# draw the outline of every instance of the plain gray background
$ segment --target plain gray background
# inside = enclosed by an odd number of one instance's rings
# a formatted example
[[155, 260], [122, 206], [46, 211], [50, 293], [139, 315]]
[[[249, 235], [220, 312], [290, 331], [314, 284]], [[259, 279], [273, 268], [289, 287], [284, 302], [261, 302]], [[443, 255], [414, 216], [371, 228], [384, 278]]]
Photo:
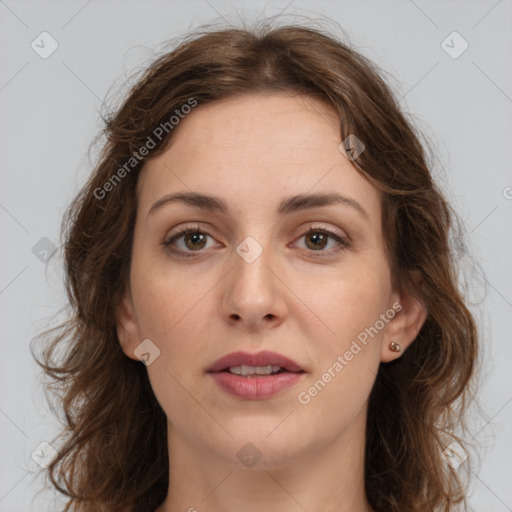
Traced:
[[[470, 497], [471, 510], [490, 512], [512, 511], [511, 463], [512, 455], [512, 342], [508, 323], [512, 317], [512, 177], [510, 153], [512, 142], [512, 0], [430, 2], [425, 0], [367, 1], [238, 1], [211, 0], [161, 1], [29, 1], [0, 0], [0, 132], [1, 148], [0, 220], [2, 239], [0, 282], [2, 357], [0, 361], [0, 512], [56, 511], [58, 507], [50, 504], [52, 493], [39, 493], [42, 481], [35, 478], [38, 466], [31, 456], [36, 447], [54, 437], [59, 427], [44, 403], [37, 369], [29, 350], [30, 340], [64, 304], [60, 252], [56, 252], [45, 265], [53, 244], [59, 246], [59, 229], [63, 211], [91, 169], [87, 151], [101, 124], [102, 103], [111, 86], [116, 92], [132, 71], [152, 57], [161, 44], [200, 25], [224, 17], [235, 25], [283, 12], [283, 22], [294, 21], [296, 15], [319, 20], [341, 38], [340, 25], [354, 47], [369, 57], [393, 77], [396, 94], [438, 151], [439, 165], [433, 173], [464, 220], [468, 234], [467, 248], [481, 265], [475, 267], [464, 259], [461, 274], [469, 278], [468, 296], [482, 332], [484, 368], [479, 398], [490, 421], [475, 420], [472, 426], [473, 440], [486, 446]], [[45, 59], [39, 53], [51, 50], [52, 38], [59, 47]]]

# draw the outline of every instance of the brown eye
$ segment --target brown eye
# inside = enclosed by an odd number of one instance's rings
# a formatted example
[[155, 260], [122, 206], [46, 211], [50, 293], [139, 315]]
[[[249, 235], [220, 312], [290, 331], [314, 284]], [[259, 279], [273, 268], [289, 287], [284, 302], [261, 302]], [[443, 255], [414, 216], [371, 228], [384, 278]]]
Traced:
[[305, 235], [306, 245], [311, 249], [315, 250], [320, 249], [324, 249], [327, 244], [329, 236], [322, 232], [310, 232]]
[[174, 235], [169, 239], [163, 242], [163, 245], [169, 248], [173, 253], [187, 257], [194, 255], [186, 253], [200, 252], [203, 248], [204, 249], [207, 243], [207, 238], [210, 237], [207, 233], [197, 228], [187, 228]]
[[186, 247], [192, 250], [202, 249], [206, 243], [206, 237], [204, 233], [200, 232], [189, 232], [182, 235]]
[[[344, 250], [350, 246], [349, 241], [335, 233], [325, 228], [311, 228], [302, 234], [298, 239], [305, 239], [306, 251], [318, 253], [316, 256], [329, 256]], [[201, 254], [202, 250], [207, 246], [207, 239], [212, 237], [207, 233], [197, 227], [189, 227], [175, 234], [169, 239], [163, 242], [163, 245], [169, 249], [174, 254], [178, 256], [189, 257], [193, 257]], [[334, 246], [326, 250], [331, 240], [334, 241]]]
[[[315, 252], [319, 253], [318, 256], [327, 256], [332, 255], [340, 251], [347, 249], [350, 245], [348, 240], [325, 228], [311, 228], [302, 234], [299, 239], [305, 239], [306, 248], [311, 252]], [[335, 241], [334, 247], [325, 250], [331, 239]]]

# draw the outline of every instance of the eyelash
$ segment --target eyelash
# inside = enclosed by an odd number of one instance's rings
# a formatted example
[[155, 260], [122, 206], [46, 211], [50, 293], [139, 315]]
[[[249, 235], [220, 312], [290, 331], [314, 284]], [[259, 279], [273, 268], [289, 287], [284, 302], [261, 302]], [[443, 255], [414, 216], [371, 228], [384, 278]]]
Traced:
[[[311, 250], [310, 253], [325, 253], [323, 254], [315, 254], [315, 257], [326, 257], [334, 255], [351, 247], [351, 243], [348, 239], [341, 237], [337, 234], [323, 226], [314, 226], [316, 227], [311, 227], [299, 235], [298, 239], [312, 233], [320, 233], [325, 234], [337, 241], [341, 245], [336, 249], [331, 249], [327, 251], [322, 250], [316, 251]], [[196, 257], [194, 253], [201, 253], [203, 250], [193, 251], [185, 251], [173, 249], [171, 247], [174, 241], [188, 234], [194, 233], [195, 234], [199, 233], [212, 237], [205, 231], [201, 230], [199, 226], [189, 226], [174, 234], [171, 238], [164, 240], [162, 244], [175, 255], [186, 258]]]

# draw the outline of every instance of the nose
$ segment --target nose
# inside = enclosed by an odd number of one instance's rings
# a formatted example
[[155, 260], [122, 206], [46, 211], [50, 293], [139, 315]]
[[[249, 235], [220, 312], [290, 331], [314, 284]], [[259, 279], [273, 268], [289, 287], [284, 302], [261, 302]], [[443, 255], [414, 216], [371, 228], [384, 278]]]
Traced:
[[284, 321], [287, 311], [286, 299], [285, 295], [287, 288], [280, 274], [275, 258], [271, 258], [271, 249], [267, 247], [261, 253], [253, 262], [251, 258], [245, 258], [243, 252], [233, 252], [233, 267], [224, 281], [221, 311], [224, 318], [229, 324], [234, 326], [238, 325], [246, 331], [256, 332], [269, 327], [275, 328]]

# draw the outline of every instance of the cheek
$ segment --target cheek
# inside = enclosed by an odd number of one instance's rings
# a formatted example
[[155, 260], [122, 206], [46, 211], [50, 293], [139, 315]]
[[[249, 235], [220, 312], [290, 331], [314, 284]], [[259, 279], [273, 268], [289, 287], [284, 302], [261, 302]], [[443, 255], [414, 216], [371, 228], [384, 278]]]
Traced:
[[[211, 311], [205, 311], [208, 304], [208, 296], [203, 296], [211, 286], [201, 286], [184, 274], [166, 271], [149, 266], [145, 268], [134, 266], [132, 289], [140, 332], [142, 337], [151, 339], [160, 349], [160, 356], [148, 368], [148, 374], [154, 394], [168, 417], [178, 424], [183, 423], [182, 427], [185, 431], [191, 421], [204, 422], [204, 412], [193, 397], [197, 395], [197, 391], [188, 392], [197, 377], [201, 376], [204, 346], [208, 339]], [[188, 412], [183, 416], [183, 410]]]
[[[386, 312], [391, 289], [388, 270], [386, 266], [377, 261], [373, 264], [361, 265], [341, 271], [336, 279], [330, 279], [313, 293], [309, 293], [304, 300], [323, 322], [323, 327], [325, 346], [328, 352], [332, 353], [349, 347], [352, 340], [354, 340], [377, 322], [382, 314]], [[315, 334], [309, 332], [310, 336]], [[360, 338], [364, 338], [363, 334]]]
[[380, 340], [387, 325], [381, 321], [381, 315], [386, 313], [388, 306], [387, 300], [390, 286], [384, 267], [381, 272], [366, 272], [362, 269], [330, 283], [322, 292], [309, 297], [315, 304], [312, 309], [319, 312], [319, 316], [324, 324], [322, 334], [312, 329], [308, 333], [308, 338], [314, 340], [312, 357], [315, 361], [314, 370], [306, 384], [298, 390], [297, 403], [305, 415], [318, 416], [318, 423], [328, 432], [339, 427], [340, 421], [348, 425], [359, 413], [366, 402], [373, 386], [380, 362], [381, 347]]
[[167, 268], [162, 267], [160, 263], [150, 264], [155, 262], [155, 258], [150, 255], [142, 256], [132, 261], [131, 286], [138, 323], [143, 333], [149, 337], [150, 334], [160, 339], [173, 332], [182, 322], [187, 321], [187, 312], [193, 313], [199, 302], [201, 291], [194, 279], [186, 272], [180, 272]]
[[217, 314], [210, 293], [215, 281], [210, 282], [207, 275], [196, 279], [191, 273], [172, 271], [149, 266], [135, 266], [132, 275], [132, 290], [139, 329], [141, 336], [150, 339], [160, 348], [166, 368], [170, 371], [180, 373], [182, 368], [187, 367], [197, 369], [200, 353], [214, 336], [212, 332], [212, 315]]

